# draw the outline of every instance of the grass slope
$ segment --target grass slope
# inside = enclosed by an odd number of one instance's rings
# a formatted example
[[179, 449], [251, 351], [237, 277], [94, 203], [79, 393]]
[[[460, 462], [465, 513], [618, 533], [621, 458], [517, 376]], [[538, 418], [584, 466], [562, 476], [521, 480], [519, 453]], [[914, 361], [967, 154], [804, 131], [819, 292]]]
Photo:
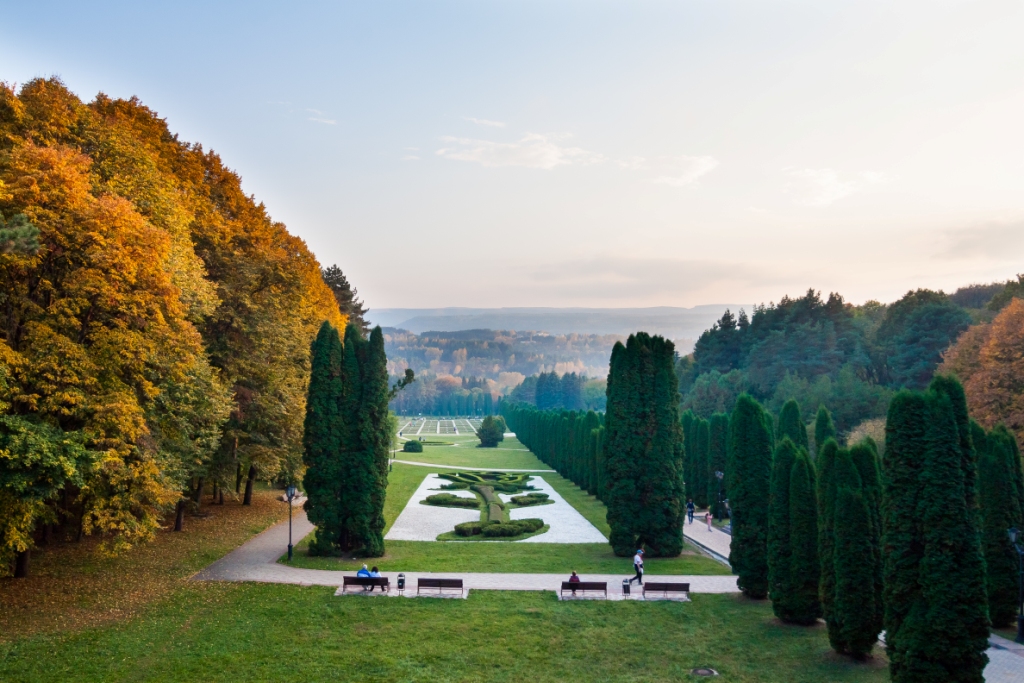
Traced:
[[722, 673], [720, 680], [738, 683], [881, 683], [887, 680], [883, 653], [867, 664], [856, 664], [830, 653], [824, 628], [786, 627], [773, 618], [769, 602], [752, 602], [737, 596], [695, 595], [692, 603], [558, 602], [553, 593], [475, 592], [466, 600], [333, 597], [332, 589], [259, 584], [191, 584], [147, 614], [126, 622], [62, 636], [36, 636], [0, 646], [0, 680], [10, 683], [112, 681], [174, 682], [188, 680], [215, 681], [489, 681], [496, 683], [567, 681], [688, 681], [691, 668], [710, 666]]
[[480, 440], [474, 435], [461, 435], [425, 436], [424, 439], [452, 441], [457, 445], [451, 446], [424, 446], [424, 453], [405, 453], [400, 450], [394, 455], [397, 459], [415, 462], [434, 463], [460, 467], [470, 467], [484, 469], [550, 469], [514, 437], [508, 437], [495, 448], [476, 448]]

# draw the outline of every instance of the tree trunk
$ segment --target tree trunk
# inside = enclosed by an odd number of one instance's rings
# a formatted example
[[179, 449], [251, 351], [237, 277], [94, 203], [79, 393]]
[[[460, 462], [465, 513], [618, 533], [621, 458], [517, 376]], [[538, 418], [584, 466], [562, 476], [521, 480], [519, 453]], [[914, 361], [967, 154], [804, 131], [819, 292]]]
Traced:
[[219, 485], [215, 480], [213, 487], [211, 497], [211, 502], [216, 503], [218, 495], [219, 489], [220, 489]]
[[220, 505], [224, 505], [224, 496], [223, 489], [222, 487], [219, 491], [219, 497], [218, 504]]
[[40, 544], [45, 546], [49, 546], [52, 541], [52, 537], [53, 525], [48, 523], [43, 526], [43, 531], [42, 538]]
[[256, 479], [257, 471], [255, 465], [250, 465], [246, 483], [243, 504], [247, 506], [251, 504], [254, 485]]
[[196, 489], [194, 493], [194, 501], [198, 512], [201, 505], [203, 489], [204, 489], [204, 478], [199, 476]]
[[176, 512], [174, 528], [175, 533], [183, 530], [183, 526], [185, 511], [185, 500], [179, 500], [176, 507]]
[[27, 578], [29, 574], [30, 558], [30, 550], [16, 553], [15, 558], [14, 578]]
[[235, 492], [237, 496], [241, 491], [241, 483], [243, 478], [242, 465], [239, 461], [236, 468], [236, 475]]

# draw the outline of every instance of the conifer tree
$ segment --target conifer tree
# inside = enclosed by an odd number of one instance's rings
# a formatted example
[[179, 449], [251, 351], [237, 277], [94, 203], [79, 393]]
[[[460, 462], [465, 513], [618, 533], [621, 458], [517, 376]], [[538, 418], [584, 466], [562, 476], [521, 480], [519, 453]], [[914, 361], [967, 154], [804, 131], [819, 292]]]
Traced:
[[729, 496], [724, 483], [724, 478], [720, 480], [714, 473], [726, 471], [728, 455], [729, 415], [722, 413], [712, 415], [710, 422], [710, 439], [707, 495], [712, 507], [712, 513], [716, 519], [723, 519], [725, 515], [725, 506], [723, 501]]
[[819, 596], [820, 565], [818, 551], [818, 537], [816, 483], [814, 466], [805, 449], [799, 449], [792, 468], [789, 494], [790, 500], [790, 569], [788, 610], [790, 622], [807, 626], [814, 624], [821, 615], [821, 606]]
[[737, 400], [730, 422], [728, 482], [732, 515], [732, 542], [730, 560], [734, 573], [738, 575], [738, 587], [749, 597], [762, 599], [768, 596], [767, 534], [772, 451], [771, 418], [756, 400], [743, 393]]
[[688, 497], [692, 497], [697, 508], [705, 508], [709, 506], [708, 491], [708, 472], [710, 456], [710, 425], [708, 421], [703, 419], [698, 419], [693, 426], [695, 441], [693, 457], [693, 495]]
[[837, 439], [837, 434], [835, 426], [830, 413], [824, 405], [820, 405], [818, 409], [815, 420], [815, 425], [814, 429], [815, 437], [815, 453], [819, 455], [825, 442], [830, 438]]
[[797, 447], [809, 448], [807, 429], [801, 416], [799, 405], [795, 399], [790, 399], [784, 405], [780, 413], [779, 420], [779, 428], [777, 437], [780, 442], [788, 436]]
[[819, 599], [831, 642], [840, 642], [835, 612], [835, 549], [834, 522], [836, 503], [836, 462], [839, 456], [839, 446], [833, 438], [829, 438], [822, 444], [818, 444], [818, 456], [816, 462], [818, 476], [817, 483], [818, 523], [818, 548], [820, 567]]
[[872, 537], [872, 522], [860, 475], [848, 451], [839, 449], [833, 466], [835, 489], [835, 508], [833, 516], [834, 555], [833, 564], [835, 575], [834, 583], [833, 614], [834, 627], [829, 629], [830, 644], [837, 651], [860, 659], [870, 653], [880, 631], [880, 626], [875, 619], [880, 609], [874, 604], [875, 596], [874, 570], [875, 546]]
[[792, 616], [789, 602], [792, 596], [791, 581], [791, 557], [792, 549], [790, 533], [790, 490], [792, 471], [797, 454], [797, 448], [787, 435], [775, 449], [771, 475], [767, 546], [769, 593], [775, 615], [783, 621], [790, 621]]
[[984, 561], [975, 520], [978, 516], [967, 503], [977, 497], [969, 488], [973, 466], [969, 435], [961, 434], [961, 417], [966, 415], [966, 407], [956, 406], [961, 396], [949, 382], [943, 382], [926, 392], [899, 391], [891, 402], [887, 419], [882, 509], [884, 533], [885, 629], [891, 676], [894, 683], [915, 683], [935, 680], [981, 683], [987, 659], [988, 631]]
[[618, 342], [613, 348], [608, 385], [606, 420], [607, 517], [611, 532], [611, 542], [616, 555], [629, 556], [639, 547], [646, 546], [651, 556], [676, 556], [682, 549], [683, 494], [680, 466], [682, 438], [678, 406], [678, 384], [674, 369], [674, 346], [670, 341], [641, 332], [630, 336], [625, 346]]
[[693, 454], [695, 450], [695, 435], [693, 427], [697, 419], [698, 419], [692, 410], [686, 410], [681, 417], [681, 424], [683, 435], [683, 468], [682, 477], [685, 483], [685, 496], [688, 500], [693, 497], [693, 492], [695, 484], [694, 479], [694, 475]]
[[881, 478], [877, 448], [873, 440], [868, 437], [848, 450], [850, 457], [859, 474], [862, 486], [861, 490], [869, 519], [868, 540], [871, 546], [871, 555], [869, 565], [873, 579], [874, 591], [872, 601], [875, 611], [871, 628], [877, 633], [882, 630], [884, 615], [883, 590], [883, 568], [881, 540], [882, 533], [881, 508]]
[[311, 371], [308, 392], [303, 440], [306, 471], [302, 485], [308, 497], [304, 505], [308, 518], [316, 527], [309, 549], [313, 555], [334, 555], [340, 544], [341, 527], [337, 483], [344, 475], [341, 450], [341, 437], [339, 433], [339, 412], [342, 389], [342, 349], [337, 330], [325, 321], [311, 345]]
[[989, 612], [993, 626], [1000, 627], [1008, 626], [1013, 623], [1017, 613], [1019, 570], [1017, 553], [1007, 535], [1008, 528], [1022, 528], [1012, 465], [1013, 454], [1001, 434], [986, 435], [977, 424], [972, 422], [974, 441], [979, 453], [979, 487], [981, 507], [982, 540], [986, 566], [986, 577]]

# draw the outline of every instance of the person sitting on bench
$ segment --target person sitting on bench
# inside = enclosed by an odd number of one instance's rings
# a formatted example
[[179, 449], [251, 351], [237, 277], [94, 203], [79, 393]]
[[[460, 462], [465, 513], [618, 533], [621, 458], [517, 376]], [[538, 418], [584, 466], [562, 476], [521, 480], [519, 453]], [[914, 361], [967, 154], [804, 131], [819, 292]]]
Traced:
[[[379, 571], [377, 566], [373, 566], [368, 575], [372, 578], [381, 578], [381, 574]], [[369, 590], [372, 592], [375, 586], [370, 586]], [[384, 590], [384, 586], [381, 586], [382, 593]]]
[[[569, 579], [567, 580], [571, 583], [580, 583], [581, 580], [576, 571], [573, 570]], [[575, 595], [575, 589], [571, 592]]]
[[356, 576], [362, 578], [367, 578], [372, 577], [368, 569], [366, 564], [364, 564], [361, 569], [357, 572]]

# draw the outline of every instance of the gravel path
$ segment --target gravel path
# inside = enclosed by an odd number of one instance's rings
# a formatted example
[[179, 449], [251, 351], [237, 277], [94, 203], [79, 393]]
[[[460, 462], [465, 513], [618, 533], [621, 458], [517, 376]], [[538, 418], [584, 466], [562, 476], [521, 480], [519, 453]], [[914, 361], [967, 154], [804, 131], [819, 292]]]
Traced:
[[429, 496], [439, 492], [440, 487], [449, 482], [432, 473], [426, 476], [408, 502], [385, 537], [386, 540], [435, 541], [438, 535], [453, 530], [457, 524], [480, 520], [480, 511], [476, 509], [462, 509], [423, 505], [419, 503]]
[[521, 543], [605, 543], [609, 540], [573, 507], [547, 482], [541, 477], [534, 477], [530, 482], [539, 492], [546, 493], [555, 503], [541, 506], [511, 509], [509, 515], [512, 520], [532, 518], [540, 518], [551, 527], [547, 532], [519, 541]]
[[702, 519], [702, 515], [699, 513], [694, 516], [694, 524], [684, 523], [684, 535], [686, 539], [693, 542], [714, 554], [727, 561], [730, 555], [731, 536], [712, 525], [712, 532], [708, 531], [707, 526]]

